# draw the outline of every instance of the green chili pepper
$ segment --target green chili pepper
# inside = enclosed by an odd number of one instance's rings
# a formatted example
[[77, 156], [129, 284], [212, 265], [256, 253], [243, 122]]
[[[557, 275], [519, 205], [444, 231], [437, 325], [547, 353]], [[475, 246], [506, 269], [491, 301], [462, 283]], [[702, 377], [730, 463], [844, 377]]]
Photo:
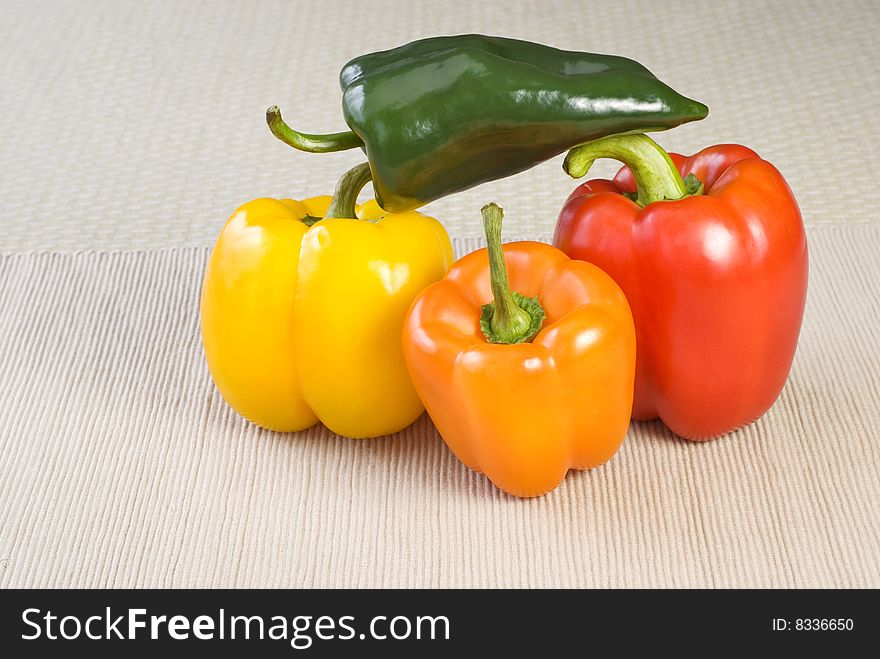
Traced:
[[308, 151], [333, 151], [362, 146], [369, 158], [377, 200], [384, 209], [396, 212], [412, 209], [449, 194], [523, 171], [579, 144], [612, 134], [663, 130], [707, 116], [707, 106], [678, 94], [638, 63], [622, 57], [560, 50], [544, 45], [512, 39], [477, 35], [426, 38], [400, 47], [355, 58], [343, 67], [340, 75], [344, 117], [352, 132], [324, 136], [299, 133], [285, 125], [277, 108], [270, 108], [267, 118], [274, 134], [289, 144]]

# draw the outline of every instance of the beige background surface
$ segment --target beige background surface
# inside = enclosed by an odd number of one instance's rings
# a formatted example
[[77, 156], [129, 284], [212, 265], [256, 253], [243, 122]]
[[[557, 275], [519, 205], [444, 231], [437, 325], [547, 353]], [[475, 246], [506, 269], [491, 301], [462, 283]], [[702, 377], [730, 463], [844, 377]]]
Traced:
[[[880, 177], [876, 145], [878, 3], [802, 1], [662, 2], [643, 0], [596, 2], [446, 1], [392, 0], [376, 1], [218, 2], [134, 1], [56, 2], [0, 0], [3, 18], [0, 22], [0, 200], [0, 253], [28, 249], [125, 249], [209, 245], [230, 212], [243, 201], [260, 196], [308, 196], [330, 192], [342, 171], [360, 160], [357, 152], [317, 155], [297, 153], [272, 137], [264, 123], [265, 108], [276, 102], [292, 124], [313, 132], [343, 130], [337, 75], [351, 56], [437, 34], [475, 31], [536, 40], [564, 48], [621, 54], [638, 60], [675, 88], [709, 105], [709, 118], [658, 136], [666, 148], [688, 152], [722, 141], [748, 144], [780, 168], [799, 198], [807, 224], [874, 221], [858, 191]], [[479, 208], [490, 199], [505, 204], [510, 234], [529, 236], [551, 232], [559, 206], [574, 184], [561, 171], [561, 157], [520, 175], [427, 206], [456, 235], [480, 235]], [[597, 175], [615, 171], [611, 162], [600, 162]]]
[[[326, 2], [285, 3], [0, 2], [0, 426], [0, 586], [880, 586], [879, 353], [880, 223], [869, 196], [877, 171], [877, 2], [682, 3]], [[336, 74], [350, 56], [432, 34], [481, 31], [637, 58], [674, 87], [710, 105], [710, 118], [658, 137], [669, 148], [687, 152], [717, 141], [745, 142], [781, 168], [801, 202], [811, 247], [811, 287], [803, 335], [790, 382], [772, 411], [751, 427], [704, 446], [682, 442], [654, 423], [635, 424], [618, 457], [601, 469], [571, 474], [559, 489], [543, 499], [522, 501], [501, 494], [454, 460], [425, 417], [398, 436], [356, 444], [320, 429], [288, 436], [261, 431], [237, 419], [214, 391], [200, 351], [196, 302], [206, 251], [229, 212], [242, 201], [262, 195], [304, 196], [328, 191], [356, 154], [296, 154], [270, 136], [262, 120], [266, 105], [278, 102], [291, 122], [315, 132], [342, 129]], [[509, 236], [548, 237], [561, 201], [573, 186], [556, 159], [530, 172], [430, 205], [464, 252], [476, 247], [480, 205], [493, 198], [506, 206]]]

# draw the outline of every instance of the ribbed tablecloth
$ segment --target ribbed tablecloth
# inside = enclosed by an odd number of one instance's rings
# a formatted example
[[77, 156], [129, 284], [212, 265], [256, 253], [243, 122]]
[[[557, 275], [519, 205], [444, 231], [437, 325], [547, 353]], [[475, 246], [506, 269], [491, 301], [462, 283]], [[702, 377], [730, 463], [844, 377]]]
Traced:
[[[875, 2], [546, 2], [452, 0], [448, 2], [172, 2], [0, 1], [0, 530], [0, 587], [16, 586], [633, 586], [880, 587], [880, 217], [872, 191], [880, 175], [876, 41], [880, 6]], [[425, 416], [397, 436], [355, 443], [318, 428], [290, 436], [263, 431], [239, 419], [213, 388], [199, 343], [197, 305], [201, 276], [211, 242], [233, 207], [257, 196], [307, 196], [330, 191], [339, 174], [359, 160], [359, 154], [297, 154], [270, 136], [262, 120], [266, 106], [277, 102], [292, 124], [310, 132], [342, 130], [336, 74], [348, 57], [430, 35], [473, 31], [532, 39], [561, 47], [621, 54], [640, 60], [671, 86], [710, 105], [709, 119], [656, 136], [663, 145], [686, 153], [715, 142], [747, 143], [781, 169], [801, 203], [811, 251], [810, 290], [802, 337], [790, 379], [777, 404], [758, 423], [706, 445], [679, 441], [658, 423], [635, 423], [616, 458], [591, 472], [572, 472], [554, 493], [531, 501], [506, 496], [456, 461]], [[460, 254], [477, 246], [481, 204], [494, 199], [506, 207], [506, 236], [547, 239], [561, 203], [573, 186], [556, 158], [534, 170], [442, 200], [425, 209], [446, 224]], [[599, 162], [596, 174], [613, 172], [612, 163]]]
[[[27, 586], [828, 586], [880, 586], [880, 445], [880, 356], [876, 318], [880, 309], [880, 226], [818, 227], [808, 232], [814, 267], [804, 330], [792, 376], [776, 406], [756, 424], [711, 443], [696, 444], [675, 438], [658, 423], [635, 423], [619, 454], [609, 464], [588, 472], [572, 472], [558, 489], [541, 499], [521, 500], [505, 495], [455, 460], [425, 416], [398, 435], [370, 441], [343, 440], [320, 426], [299, 434], [278, 434], [256, 428], [232, 413], [212, 386], [199, 342], [197, 300], [207, 249], [10, 255], [0, 259], [0, 446], [0, 501], [4, 501], [0, 543], [9, 560], [1, 584]], [[475, 241], [456, 241], [459, 253], [476, 247]]]

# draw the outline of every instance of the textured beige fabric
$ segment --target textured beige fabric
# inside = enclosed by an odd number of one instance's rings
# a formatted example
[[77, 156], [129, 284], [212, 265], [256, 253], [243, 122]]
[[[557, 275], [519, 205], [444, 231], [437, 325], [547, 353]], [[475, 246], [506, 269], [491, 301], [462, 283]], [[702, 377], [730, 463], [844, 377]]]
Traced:
[[[724, 2], [451, 0], [442, 2], [300, 0], [296, 2], [0, 0], [0, 270], [0, 586], [880, 586], [880, 353], [878, 349], [880, 221], [870, 191], [880, 174], [876, 109], [880, 103], [876, 51], [880, 6], [874, 1]], [[294, 125], [313, 132], [343, 129], [336, 76], [342, 63], [354, 55], [430, 35], [470, 31], [500, 34], [636, 58], [680, 91], [708, 103], [711, 117], [657, 137], [670, 149], [688, 152], [719, 140], [749, 144], [780, 167], [799, 199], [809, 231], [812, 281], [803, 335], [790, 383], [766, 418], [731, 436], [702, 446], [676, 440], [658, 424], [635, 424], [617, 458], [598, 470], [571, 474], [559, 489], [543, 499], [523, 501], [505, 496], [455, 461], [425, 417], [398, 436], [370, 442], [349, 442], [318, 428], [294, 437], [264, 432], [239, 420], [213, 391], [198, 340], [197, 295], [207, 249], [234, 206], [256, 196], [304, 196], [330, 191], [340, 173], [358, 161], [358, 154], [298, 154], [271, 138], [262, 120], [265, 107], [277, 102]], [[481, 204], [493, 199], [505, 205], [507, 237], [546, 237], [573, 182], [562, 174], [558, 158], [533, 170], [433, 204], [427, 210], [445, 222], [462, 252], [475, 246]], [[612, 163], [599, 162], [595, 174], [613, 172]]]
[[[0, 258], [0, 551], [9, 563], [0, 576], [2, 586], [478, 586], [880, 586], [880, 444], [880, 353], [877, 349], [880, 288], [880, 226], [819, 227], [809, 230], [813, 267], [806, 321], [793, 373], [777, 405], [758, 423], [720, 440], [700, 445], [676, 439], [657, 423], [636, 423], [616, 458], [591, 472], [571, 472], [559, 489], [540, 499], [520, 500], [504, 495], [452, 457], [426, 417], [399, 435], [372, 441], [345, 440], [319, 427], [300, 434], [276, 434], [245, 423], [225, 406], [206, 373], [198, 333], [197, 298], [206, 249], [185, 249], [138, 252], [12, 255]], [[459, 253], [475, 247], [474, 241], [456, 241]]]
[[[475, 31], [542, 41], [559, 47], [620, 54], [639, 60], [675, 88], [708, 104], [710, 118], [657, 136], [667, 148], [688, 152], [719, 141], [748, 144], [781, 169], [798, 197], [807, 223], [858, 222], [873, 218], [854, 189], [880, 179], [876, 109], [880, 104], [876, 40], [880, 30], [880, 3], [873, 1], [699, 1], [617, 0], [603, 2], [515, 0], [299, 0], [295, 2], [136, 0], [0, 0], [0, 253], [25, 249], [120, 249], [209, 245], [234, 207], [256, 196], [308, 196], [330, 192], [340, 174], [360, 159], [358, 152], [318, 155], [297, 153], [271, 137], [264, 123], [265, 108], [277, 102], [293, 125], [312, 132], [343, 130], [337, 72], [349, 57], [427, 36]], [[534, 236], [549, 233], [562, 201], [575, 184], [561, 172], [561, 156], [531, 171], [431, 204], [427, 209], [458, 236], [480, 235], [479, 207], [494, 199], [508, 210], [508, 235]], [[612, 162], [597, 163], [596, 174], [612, 172]]]

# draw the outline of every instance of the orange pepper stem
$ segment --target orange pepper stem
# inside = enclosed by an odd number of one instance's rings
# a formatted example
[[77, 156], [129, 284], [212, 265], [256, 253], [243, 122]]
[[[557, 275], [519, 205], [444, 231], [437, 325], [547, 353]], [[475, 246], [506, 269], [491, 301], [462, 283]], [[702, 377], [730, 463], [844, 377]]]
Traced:
[[355, 166], [344, 174], [339, 180], [328, 208], [325, 217], [330, 218], [356, 218], [355, 206], [358, 195], [363, 188], [372, 178], [371, 170], [369, 164], [365, 162]]
[[364, 146], [363, 142], [354, 132], [350, 131], [321, 135], [302, 133], [291, 128], [283, 121], [280, 110], [277, 106], [273, 105], [266, 110], [266, 120], [272, 134], [281, 141], [299, 150], [314, 153], [321, 153], [345, 150]]
[[482, 208], [483, 225], [486, 238], [490, 270], [490, 280], [494, 301], [483, 306], [480, 324], [484, 335], [489, 342], [511, 344], [531, 341], [541, 328], [545, 314], [536, 297], [528, 298], [517, 292], [511, 291], [501, 240], [501, 234], [503, 211], [497, 204], [491, 203]]
[[579, 178], [587, 174], [596, 159], [607, 158], [619, 160], [630, 168], [637, 186], [637, 196], [634, 201], [642, 207], [657, 201], [677, 200], [692, 195], [702, 193], [702, 187], [692, 174], [687, 179], [683, 180], [677, 168], [666, 151], [646, 135], [637, 133], [610, 136], [580, 145], [570, 150], [565, 159], [563, 168], [572, 177]]

